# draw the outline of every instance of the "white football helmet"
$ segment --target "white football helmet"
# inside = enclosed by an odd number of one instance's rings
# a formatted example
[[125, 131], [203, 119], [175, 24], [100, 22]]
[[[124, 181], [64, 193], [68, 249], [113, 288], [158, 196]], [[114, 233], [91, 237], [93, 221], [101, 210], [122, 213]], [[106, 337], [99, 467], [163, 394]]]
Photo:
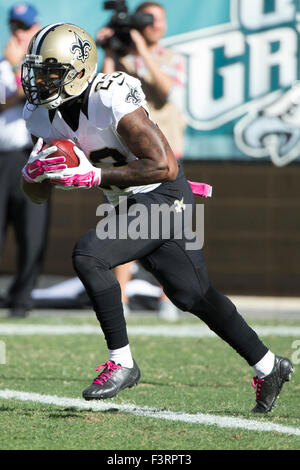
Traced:
[[41, 105], [48, 109], [52, 109], [56, 108], [66, 101], [80, 95], [87, 87], [96, 74], [97, 68], [97, 51], [95, 43], [91, 36], [83, 29], [72, 24], [64, 23], [57, 23], [46, 26], [33, 36], [24, 59], [22, 66], [22, 84], [25, 95], [29, 103], [37, 106]]

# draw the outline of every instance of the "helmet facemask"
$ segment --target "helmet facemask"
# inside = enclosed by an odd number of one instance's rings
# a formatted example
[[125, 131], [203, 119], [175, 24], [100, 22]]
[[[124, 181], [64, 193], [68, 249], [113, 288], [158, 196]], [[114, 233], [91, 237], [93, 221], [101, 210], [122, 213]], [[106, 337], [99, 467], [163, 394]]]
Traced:
[[42, 105], [49, 109], [55, 108], [64, 102], [75, 97], [68, 94], [65, 90], [65, 86], [71, 83], [79, 74], [71, 64], [67, 63], [58, 63], [55, 61], [50, 61], [42, 62], [41, 56], [26, 55], [25, 60], [22, 65], [22, 83], [25, 95], [29, 103], [37, 106]]

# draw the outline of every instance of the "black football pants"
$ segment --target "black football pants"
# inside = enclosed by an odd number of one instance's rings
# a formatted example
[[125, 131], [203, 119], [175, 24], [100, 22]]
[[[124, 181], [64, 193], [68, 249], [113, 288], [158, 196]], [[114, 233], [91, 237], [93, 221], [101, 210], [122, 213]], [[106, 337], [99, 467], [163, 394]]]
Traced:
[[[121, 218], [122, 211], [119, 206], [116, 212], [110, 216], [117, 225], [117, 236], [113, 239], [98, 239], [96, 229], [87, 232], [76, 245], [73, 254], [74, 268], [85, 287], [90, 298], [104, 334], [109, 349], [118, 349], [128, 344], [126, 325], [122, 308], [120, 287], [112, 271], [115, 266], [137, 259], [146, 269], [152, 273], [162, 286], [166, 294], [173, 303], [182, 310], [192, 313], [202, 320], [220, 337], [232, 347], [251, 365], [257, 363], [269, 350], [260, 340], [257, 335], [247, 324], [229, 299], [214, 289], [209, 280], [204, 256], [201, 249], [186, 250], [186, 237], [179, 238], [174, 228], [178, 226], [175, 215], [170, 237], [166, 240], [162, 234], [155, 239], [121, 239], [119, 229], [124, 222]], [[137, 194], [128, 198], [127, 203], [128, 208], [135, 204], [143, 204], [150, 214], [151, 204], [167, 204], [172, 207], [176, 200], [186, 204], [194, 204], [194, 197], [187, 181], [181, 170], [175, 182], [163, 183], [155, 190], [145, 194]], [[136, 214], [127, 217], [127, 227], [136, 218]]]

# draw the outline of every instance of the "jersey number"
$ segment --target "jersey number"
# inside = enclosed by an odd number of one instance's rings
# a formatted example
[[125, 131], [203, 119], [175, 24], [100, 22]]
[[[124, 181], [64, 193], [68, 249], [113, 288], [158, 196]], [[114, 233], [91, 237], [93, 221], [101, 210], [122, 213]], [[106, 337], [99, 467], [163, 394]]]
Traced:
[[[102, 159], [103, 160], [107, 158], [111, 158], [115, 161], [113, 164], [114, 167], [123, 166], [127, 164], [127, 160], [125, 156], [118, 151], [117, 149], [107, 147], [99, 150], [92, 151], [89, 156], [91, 161], [95, 166], [100, 163]], [[121, 189], [125, 189], [125, 187], [121, 186], [117, 186]], [[105, 188], [108, 189], [112, 189], [109, 187]]]
[[[97, 84], [95, 88], [96, 93], [99, 89], [101, 89], [108, 90], [111, 84], [113, 83], [114, 79], [118, 78], [121, 74], [122, 76], [122, 72], [116, 72], [118, 73], [111, 74], [105, 74], [102, 78]], [[108, 80], [107, 79], [108, 75], [110, 75], [111, 78]]]
[[125, 156], [118, 151], [117, 149], [107, 147], [102, 149], [90, 152], [90, 159], [92, 163], [96, 165], [96, 164], [101, 163], [101, 160], [103, 160], [107, 158], [111, 158], [115, 161], [112, 166], [121, 166], [126, 165], [127, 161]]

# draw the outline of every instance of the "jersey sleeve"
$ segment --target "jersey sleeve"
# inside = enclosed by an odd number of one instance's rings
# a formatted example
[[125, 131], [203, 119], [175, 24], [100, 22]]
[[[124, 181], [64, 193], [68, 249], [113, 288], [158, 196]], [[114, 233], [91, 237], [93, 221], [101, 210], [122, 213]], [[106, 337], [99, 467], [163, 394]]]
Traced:
[[140, 107], [143, 107], [149, 115], [149, 113], [144, 93], [139, 80], [123, 72], [116, 72], [114, 73], [105, 75], [101, 82], [97, 84], [99, 94], [100, 92], [101, 101], [110, 117], [109, 121], [111, 125], [117, 128], [119, 121], [126, 115], [136, 110]]

